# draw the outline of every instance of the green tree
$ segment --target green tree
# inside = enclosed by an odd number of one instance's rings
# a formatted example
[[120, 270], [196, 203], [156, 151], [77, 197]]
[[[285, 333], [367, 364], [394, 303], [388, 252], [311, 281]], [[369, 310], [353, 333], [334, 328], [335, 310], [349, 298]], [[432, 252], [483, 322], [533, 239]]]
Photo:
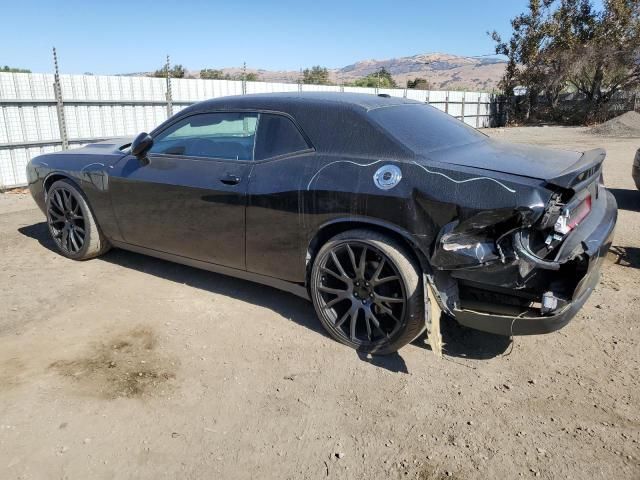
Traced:
[[508, 43], [503, 41], [498, 33], [494, 31], [491, 35], [496, 43], [496, 53], [508, 56], [508, 62], [504, 76], [500, 83], [500, 87], [508, 94], [512, 94], [514, 86], [525, 86], [527, 93], [527, 101], [526, 119], [530, 118], [532, 111], [536, 108], [538, 96], [544, 88], [545, 82], [544, 72], [546, 65], [545, 60], [550, 59], [547, 50], [550, 41], [549, 34], [548, 9], [553, 0], [529, 0], [528, 11], [516, 16], [511, 22], [513, 31], [512, 36]]
[[[604, 0], [604, 9], [600, 12], [596, 12], [585, 5], [566, 20], [569, 24], [566, 28], [572, 30], [577, 41], [570, 48], [570, 59], [568, 71], [568, 82], [587, 97], [591, 111], [598, 112], [603, 105], [607, 104], [618, 91], [634, 88], [640, 85], [640, 2], [636, 0]], [[585, 0], [582, 4], [590, 4]]]
[[[186, 71], [184, 67], [180, 64], [173, 67], [169, 72], [171, 78], [184, 78]], [[167, 75], [167, 69], [165, 65], [162, 68], [155, 71], [150, 75], [153, 77], [158, 77], [165, 78]]]
[[307, 84], [315, 84], [324, 85], [329, 84], [329, 73], [327, 68], [317, 65], [310, 68], [304, 69], [302, 73], [303, 74], [302, 83]]
[[217, 80], [228, 78], [228, 73], [225, 77], [225, 74], [221, 71], [223, 70], [211, 69], [203, 69], [201, 70], [200, 71], [200, 78], [203, 79], [219, 79]]
[[390, 72], [389, 72], [383, 67], [377, 71], [355, 81], [353, 83], [354, 86], [362, 87], [377, 88], [393, 88], [397, 87], [397, 85]]
[[0, 71], [3, 72], [22, 73], [31, 73], [31, 70], [27, 69], [16, 68], [5, 65], [4, 67], [0, 68]]
[[[238, 73], [232, 76], [228, 73], [223, 73], [223, 70], [209, 69], [202, 69], [200, 72], [200, 78], [203, 79], [233, 80], [242, 80], [243, 78], [243, 73]], [[259, 77], [257, 73], [253, 72], [249, 72], [244, 75], [244, 79], [247, 81], [258, 81]]]
[[551, 108], [555, 110], [560, 92], [570, 89], [581, 92], [586, 100], [584, 120], [590, 121], [602, 110], [618, 91], [637, 87], [640, 83], [640, 2], [636, 0], [603, 0], [601, 8], [596, 8], [592, 0], [529, 0], [528, 10], [512, 19], [512, 36], [505, 42], [495, 30], [491, 35], [496, 42], [496, 53], [508, 56], [507, 67], [500, 86], [507, 94], [511, 94], [514, 87], [520, 85], [527, 88], [527, 118], [536, 113], [538, 100], [541, 95], [546, 97]]
[[407, 89], [429, 90], [431, 87], [429, 83], [426, 79], [419, 77], [417, 77], [413, 80], [407, 80]]

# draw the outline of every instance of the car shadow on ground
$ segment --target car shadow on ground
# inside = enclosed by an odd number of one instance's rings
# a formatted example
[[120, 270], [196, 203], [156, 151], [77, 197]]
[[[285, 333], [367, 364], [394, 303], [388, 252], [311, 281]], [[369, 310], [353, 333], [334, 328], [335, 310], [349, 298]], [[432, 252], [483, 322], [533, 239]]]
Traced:
[[624, 189], [618, 189], [614, 188], [609, 190], [614, 196], [618, 205], [618, 209], [636, 212], [640, 212], [640, 190]]
[[[113, 249], [98, 259], [104, 261], [159, 277], [174, 282], [233, 298], [270, 309], [287, 318], [325, 337], [329, 336], [319, 322], [311, 304], [307, 301], [294, 295], [270, 287], [239, 279], [119, 249]], [[453, 320], [446, 318], [443, 325], [444, 352], [446, 355], [473, 359], [490, 359], [503, 353], [509, 344], [508, 338], [463, 328]], [[357, 352], [359, 358], [368, 364], [394, 372], [408, 373], [407, 365], [401, 355], [397, 353], [381, 356], [371, 355], [361, 352]], [[57, 254], [56, 246], [50, 237], [46, 223], [42, 222], [17, 229], [22, 235], [37, 240], [41, 245]], [[431, 349], [424, 335], [414, 341], [413, 345], [427, 349]]]
[[[446, 356], [477, 360], [488, 360], [499, 356], [505, 353], [511, 343], [510, 337], [484, 332], [464, 327], [459, 324], [452, 318], [443, 314], [441, 318], [441, 327], [443, 346], [443, 354]], [[414, 345], [426, 349], [431, 350], [426, 333], [424, 333], [411, 343]]]
[[609, 252], [615, 256], [613, 263], [621, 266], [635, 268], [640, 268], [640, 248], [634, 247], [612, 246], [609, 251]]

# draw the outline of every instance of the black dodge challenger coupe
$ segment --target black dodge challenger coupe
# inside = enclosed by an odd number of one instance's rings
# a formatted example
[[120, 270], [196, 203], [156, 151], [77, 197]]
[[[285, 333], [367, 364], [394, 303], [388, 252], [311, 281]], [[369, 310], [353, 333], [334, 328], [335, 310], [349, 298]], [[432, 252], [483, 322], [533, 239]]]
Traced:
[[598, 282], [601, 261], [610, 246], [617, 215], [616, 201], [603, 185], [602, 168], [605, 152], [599, 149], [580, 153], [501, 143], [426, 104], [388, 96], [340, 93], [286, 93], [217, 98], [184, 108], [149, 134], [142, 133], [134, 140], [114, 139], [34, 158], [27, 167], [31, 195], [46, 215], [50, 233], [61, 254], [80, 261], [103, 254], [112, 246], [271, 285], [312, 300], [319, 319], [333, 338], [367, 353], [391, 353], [411, 341], [433, 322], [430, 301], [464, 326], [505, 335], [546, 333], [561, 328], [578, 312]]

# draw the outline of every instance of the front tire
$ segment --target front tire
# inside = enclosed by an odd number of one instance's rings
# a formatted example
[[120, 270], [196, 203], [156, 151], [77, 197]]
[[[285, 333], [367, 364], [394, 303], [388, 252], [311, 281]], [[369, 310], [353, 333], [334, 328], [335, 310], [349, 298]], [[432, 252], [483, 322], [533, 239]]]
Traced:
[[47, 222], [50, 234], [59, 252], [66, 257], [76, 260], [86, 260], [100, 255], [106, 252], [110, 247], [109, 243], [100, 231], [94, 216], [82, 191], [70, 180], [62, 179], [53, 183], [47, 192], [46, 203]]
[[322, 246], [315, 259], [310, 280], [310, 292], [316, 312], [322, 324], [332, 337], [344, 344], [363, 352], [378, 354], [388, 354], [396, 351], [419, 336], [425, 330], [425, 316], [422, 277], [420, 268], [403, 246], [388, 236], [369, 230], [352, 230], [337, 235]]

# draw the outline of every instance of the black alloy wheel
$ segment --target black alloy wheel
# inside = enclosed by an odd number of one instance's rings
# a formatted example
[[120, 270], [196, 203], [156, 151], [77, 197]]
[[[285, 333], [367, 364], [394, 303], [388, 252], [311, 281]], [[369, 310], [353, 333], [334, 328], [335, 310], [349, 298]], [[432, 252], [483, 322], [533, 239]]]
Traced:
[[423, 328], [424, 320], [422, 300], [416, 303], [416, 297], [421, 297], [421, 289], [415, 267], [394, 242], [373, 232], [365, 232], [374, 239], [368, 241], [360, 236], [361, 231], [343, 234], [349, 238], [332, 240], [321, 250], [314, 265], [311, 282], [311, 292], [316, 310], [323, 324], [336, 339], [359, 350], [374, 353], [390, 353], [415, 338]]
[[47, 222], [50, 234], [59, 252], [66, 257], [76, 260], [86, 260], [101, 255], [111, 248], [108, 240], [103, 236], [94, 217], [86, 197], [77, 185], [68, 179], [61, 179], [53, 183], [48, 190], [45, 198]]
[[85, 245], [86, 233], [86, 224], [80, 203], [72, 191], [62, 186], [56, 186], [58, 187], [49, 192], [50, 199], [47, 203], [47, 216], [50, 233], [58, 248], [67, 253], [72, 255], [76, 255], [80, 253]]

